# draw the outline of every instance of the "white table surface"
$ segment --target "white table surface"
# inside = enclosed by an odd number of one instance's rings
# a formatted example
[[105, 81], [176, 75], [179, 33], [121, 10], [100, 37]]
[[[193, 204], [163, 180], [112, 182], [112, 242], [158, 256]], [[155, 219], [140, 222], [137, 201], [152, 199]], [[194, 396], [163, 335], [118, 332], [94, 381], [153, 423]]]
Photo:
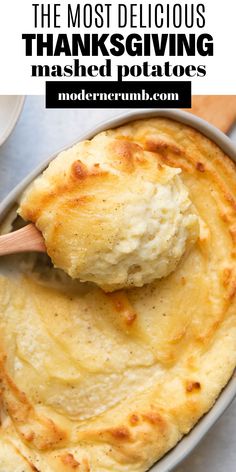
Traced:
[[[12, 134], [0, 149], [0, 200], [36, 166], [54, 152], [76, 139], [82, 133], [93, 127], [98, 122], [119, 114], [124, 110], [88, 110], [45, 110], [43, 97], [29, 96], [26, 100], [22, 114], [16, 127]], [[191, 455], [177, 468], [176, 472], [236, 472], [236, 399], [226, 412]], [[236, 131], [232, 137], [236, 142]]]

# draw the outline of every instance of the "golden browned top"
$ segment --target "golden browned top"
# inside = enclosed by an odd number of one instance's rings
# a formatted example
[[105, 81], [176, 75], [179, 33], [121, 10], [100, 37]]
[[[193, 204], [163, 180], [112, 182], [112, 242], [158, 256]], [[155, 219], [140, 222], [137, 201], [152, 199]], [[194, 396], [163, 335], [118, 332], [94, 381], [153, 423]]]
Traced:
[[156, 157], [156, 153], [147, 150], [125, 137], [120, 138], [103, 131], [89, 141], [81, 142], [61, 153], [51, 162], [49, 166], [24, 192], [18, 212], [25, 220], [34, 222], [43, 235], [47, 251], [55, 267], [62, 269], [73, 278], [92, 282], [109, 291], [143, 285], [168, 275], [174, 270], [184, 254], [196, 241], [199, 233], [198, 218], [188, 196], [188, 192], [181, 179], [181, 170], [165, 165]]
[[[215, 144], [193, 129], [170, 120], [158, 118], [137, 121], [114, 130], [107, 131], [108, 135], [121, 141], [125, 140], [155, 154], [157, 162], [182, 169], [183, 179], [200, 219], [200, 236], [197, 243], [170, 276], [142, 288], [106, 294], [92, 285], [70, 282], [53, 269], [47, 271], [13, 277], [2, 276], [0, 284], [0, 312], [1, 386], [0, 471], [16, 472], [16, 465], [27, 471], [38, 470], [42, 472], [60, 471], [131, 472], [144, 472], [185, 434], [212, 405], [232, 373], [236, 363], [236, 329], [235, 306], [236, 280], [235, 266], [236, 218], [236, 174], [234, 165]], [[80, 165], [75, 174], [84, 175]]]

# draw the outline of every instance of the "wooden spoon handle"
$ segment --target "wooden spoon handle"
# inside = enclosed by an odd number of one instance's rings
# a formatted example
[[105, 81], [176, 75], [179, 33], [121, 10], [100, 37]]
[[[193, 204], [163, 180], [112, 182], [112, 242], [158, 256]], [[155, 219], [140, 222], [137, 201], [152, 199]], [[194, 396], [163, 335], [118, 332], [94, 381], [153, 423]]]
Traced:
[[8, 234], [0, 236], [0, 256], [14, 253], [34, 251], [41, 252], [46, 252], [46, 247], [42, 235], [33, 224], [30, 224], [18, 230]]

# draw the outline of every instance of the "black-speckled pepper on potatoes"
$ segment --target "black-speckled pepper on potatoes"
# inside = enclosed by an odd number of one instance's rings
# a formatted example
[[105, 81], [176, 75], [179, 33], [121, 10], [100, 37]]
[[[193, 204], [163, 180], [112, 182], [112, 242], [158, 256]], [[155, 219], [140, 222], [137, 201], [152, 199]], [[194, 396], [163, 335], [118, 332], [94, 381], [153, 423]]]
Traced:
[[14, 278], [1, 276], [0, 295], [1, 390], [0, 471], [15, 472], [17, 467], [25, 471], [58, 472], [66, 471], [93, 472], [143, 472], [178, 442], [211, 407], [230, 377], [236, 364], [236, 292], [235, 253], [236, 233], [236, 170], [234, 165], [215, 144], [191, 128], [167, 119], [159, 118], [137, 121], [108, 132], [109, 136], [128, 140], [155, 154], [157, 162], [182, 169], [182, 177], [200, 220], [200, 233], [197, 241], [169, 276], [141, 288], [107, 294], [92, 284], [78, 284], [78, 291], [68, 277], [67, 283], [52, 287], [53, 269], [47, 269], [48, 282], [35, 274]]

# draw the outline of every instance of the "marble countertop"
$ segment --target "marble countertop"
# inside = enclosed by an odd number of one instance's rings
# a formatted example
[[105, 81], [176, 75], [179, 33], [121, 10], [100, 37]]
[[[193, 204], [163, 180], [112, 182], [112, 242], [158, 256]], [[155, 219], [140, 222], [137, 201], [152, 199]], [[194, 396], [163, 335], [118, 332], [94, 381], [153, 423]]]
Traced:
[[[99, 122], [119, 114], [126, 110], [96, 110], [92, 109], [58, 110], [46, 110], [44, 106], [44, 98], [40, 96], [29, 96], [26, 100], [23, 111], [15, 129], [12, 134], [0, 149], [0, 201], [5, 197], [28, 173], [49, 156], [74, 140], [82, 133], [88, 130]], [[191, 455], [177, 468], [176, 472], [236, 472], [236, 449], [235, 445], [236, 427], [236, 399]], [[236, 131], [232, 137], [236, 142]]]

